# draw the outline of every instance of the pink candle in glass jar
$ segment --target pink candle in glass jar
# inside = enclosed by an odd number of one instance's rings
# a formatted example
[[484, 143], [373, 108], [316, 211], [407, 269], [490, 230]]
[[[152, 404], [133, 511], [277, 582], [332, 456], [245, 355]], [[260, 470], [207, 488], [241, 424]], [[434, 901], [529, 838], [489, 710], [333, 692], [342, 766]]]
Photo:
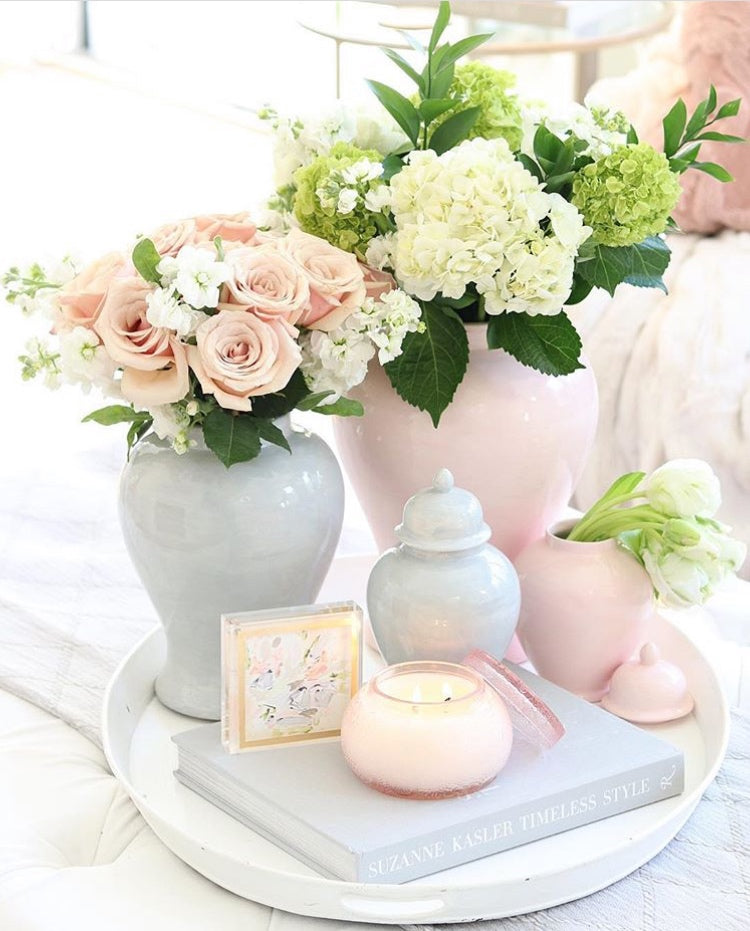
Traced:
[[468, 794], [491, 782], [507, 761], [512, 746], [512, 725], [503, 701], [478, 673], [458, 664], [439, 662], [410, 662], [387, 667], [363, 686], [348, 706], [341, 727], [342, 750], [349, 767], [362, 782], [386, 794], [415, 799], [437, 799]]

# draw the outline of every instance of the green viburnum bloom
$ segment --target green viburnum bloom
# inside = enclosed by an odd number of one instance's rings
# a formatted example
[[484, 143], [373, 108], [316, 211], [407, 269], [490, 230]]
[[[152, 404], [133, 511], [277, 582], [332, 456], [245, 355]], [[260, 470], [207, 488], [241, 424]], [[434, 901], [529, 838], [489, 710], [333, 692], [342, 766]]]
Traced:
[[466, 138], [483, 138], [487, 139], [504, 138], [514, 152], [520, 148], [522, 136], [522, 119], [520, 106], [516, 96], [507, 92], [515, 85], [516, 77], [512, 73], [494, 68], [480, 61], [472, 61], [456, 67], [453, 81], [448, 96], [459, 98], [462, 102], [434, 123], [433, 128], [453, 114], [475, 106], [481, 107], [481, 112]]
[[666, 227], [668, 218], [679, 198], [681, 190], [677, 177], [670, 169], [667, 157], [648, 144], [642, 143], [617, 146], [610, 154], [584, 167], [574, 179], [571, 201], [583, 215], [585, 223], [593, 229], [592, 241], [609, 246], [626, 246], [641, 242], [648, 237], [663, 232]]
[[363, 253], [370, 241], [381, 232], [377, 220], [387, 206], [387, 187], [381, 179], [382, 171], [381, 155], [376, 150], [364, 150], [346, 142], [337, 142], [327, 154], [318, 156], [311, 163], [296, 170], [294, 177], [296, 192], [294, 199], [294, 214], [304, 231], [322, 238], [345, 251]]

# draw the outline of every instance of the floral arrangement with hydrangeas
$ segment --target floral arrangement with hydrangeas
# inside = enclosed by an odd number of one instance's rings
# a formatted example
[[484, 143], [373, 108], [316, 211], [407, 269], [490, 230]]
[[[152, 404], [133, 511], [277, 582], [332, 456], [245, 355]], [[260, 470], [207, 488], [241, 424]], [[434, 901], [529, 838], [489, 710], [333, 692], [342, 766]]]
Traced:
[[670, 251], [662, 237], [680, 193], [677, 175], [690, 167], [730, 181], [723, 167], [697, 160], [702, 140], [740, 141], [708, 127], [739, 110], [738, 99], [719, 106], [714, 88], [690, 117], [680, 100], [664, 119], [664, 153], [640, 141], [622, 115], [578, 106], [562, 117], [515, 95], [513, 76], [478, 61], [458, 62], [490, 36], [440, 43], [450, 18], [450, 4], [442, 2], [426, 48], [409, 39], [424, 61], [420, 71], [392, 49], [383, 50], [416, 86], [410, 98], [375, 80], [368, 83], [386, 112], [347, 107], [317, 120], [285, 119], [266, 109], [276, 134], [276, 188], [260, 227], [246, 214], [198, 217], [162, 227], [124, 252], [111, 253], [84, 269], [67, 260], [54, 268], [10, 269], [2, 279], [8, 299], [26, 312], [41, 310], [50, 318], [54, 344], [34, 339], [22, 359], [24, 378], [42, 376], [52, 386], [63, 381], [98, 388], [117, 401], [86, 417], [101, 424], [128, 423], [129, 448], [151, 428], [181, 453], [189, 447], [191, 430], [201, 429], [206, 443], [226, 465], [258, 456], [263, 441], [288, 446], [275, 420], [295, 408], [342, 415], [361, 414], [361, 405], [345, 395], [363, 380], [376, 354], [398, 394], [438, 423], [468, 368], [467, 324], [487, 322], [487, 344], [546, 374], [565, 375], [580, 367], [581, 341], [564, 309], [600, 286], [612, 293], [620, 282], [661, 289]]
[[647, 476], [644, 472], [627, 473], [616, 480], [603, 496], [584, 514], [566, 537], [570, 541], [593, 542], [614, 538], [639, 561], [649, 575], [657, 597], [670, 607], [687, 607], [705, 602], [723, 579], [740, 569], [746, 557], [746, 545], [730, 536], [730, 528], [714, 519], [722, 500], [719, 480], [708, 464], [700, 460], [670, 460]]
[[486, 321], [488, 347], [505, 350], [523, 364], [552, 375], [564, 375], [580, 367], [581, 341], [564, 308], [583, 299], [596, 286], [612, 292], [620, 282], [666, 290], [662, 277], [671, 256], [661, 234], [674, 223], [669, 217], [681, 193], [677, 175], [692, 167], [723, 181], [732, 180], [721, 166], [697, 160], [703, 140], [742, 141], [709, 127], [739, 111], [738, 99], [719, 106], [714, 88], [690, 117], [680, 99], [664, 119], [664, 152], [640, 141], [623, 115], [577, 105], [561, 117], [539, 103], [523, 102], [514, 91], [514, 76], [478, 61], [458, 62], [491, 36], [481, 35], [440, 44], [450, 17], [450, 4], [442, 2], [428, 44], [406, 37], [424, 63], [416, 67], [393, 49], [382, 50], [416, 85], [411, 98], [377, 81], [367, 82], [401, 134], [383, 157], [384, 146], [373, 144], [371, 125], [345, 109], [337, 119], [285, 119], [269, 109], [263, 113], [277, 131], [277, 192], [270, 201], [275, 229], [297, 226], [353, 253], [373, 267], [388, 271], [420, 305], [422, 327], [406, 336], [401, 354], [384, 367], [394, 388], [406, 402], [429, 412], [436, 427], [469, 365], [466, 324]]

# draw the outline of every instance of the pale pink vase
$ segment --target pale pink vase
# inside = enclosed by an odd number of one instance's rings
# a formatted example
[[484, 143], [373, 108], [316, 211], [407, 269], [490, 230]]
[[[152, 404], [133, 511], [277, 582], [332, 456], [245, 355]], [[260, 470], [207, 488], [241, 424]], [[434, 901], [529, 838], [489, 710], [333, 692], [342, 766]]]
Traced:
[[512, 558], [562, 514], [582, 471], [594, 438], [598, 409], [595, 377], [588, 366], [564, 377], [548, 377], [519, 363], [504, 351], [487, 349], [485, 324], [469, 325], [470, 360], [468, 371], [436, 430], [428, 414], [408, 405], [396, 394], [382, 368], [372, 363], [366, 380], [349, 394], [364, 403], [364, 417], [335, 418], [335, 435], [340, 456], [380, 550], [395, 545], [394, 527], [400, 522], [405, 501], [418, 490], [429, 486], [439, 468], [449, 468], [457, 485], [471, 491], [479, 498], [496, 547]]
[[531, 544], [514, 560], [521, 585], [521, 612], [516, 634], [540, 676], [591, 701], [597, 701], [607, 692], [612, 675], [617, 667], [631, 658], [647, 639], [647, 624], [654, 611], [654, 600], [651, 582], [643, 567], [613, 540], [591, 543], [569, 541], [557, 535], [570, 530], [576, 521], [564, 521], [550, 527], [544, 538]]

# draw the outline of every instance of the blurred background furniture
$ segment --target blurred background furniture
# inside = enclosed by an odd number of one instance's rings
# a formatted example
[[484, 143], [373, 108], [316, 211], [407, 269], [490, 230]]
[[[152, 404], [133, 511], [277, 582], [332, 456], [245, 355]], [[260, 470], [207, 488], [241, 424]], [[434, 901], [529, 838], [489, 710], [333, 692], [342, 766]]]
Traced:
[[[594, 3], [545, 0], [466, 2], [459, 1], [452, 4], [454, 14], [448, 35], [455, 39], [478, 33], [494, 33], [493, 38], [474, 52], [471, 57], [485, 59], [510, 58], [501, 66], [514, 68], [517, 57], [569, 53], [573, 63], [572, 97], [582, 102], [588, 89], [598, 76], [599, 53], [605, 49], [636, 43], [667, 29], [674, 15], [674, 4], [666, 2], [628, 2], [624, 0]], [[382, 3], [374, 0], [375, 9], [367, 10], [372, 4], [358, 3], [337, 4], [326, 17], [305, 16], [300, 22], [303, 28], [333, 41], [336, 67], [335, 89], [337, 99], [341, 96], [342, 83], [341, 58], [342, 46], [384, 46], [401, 50], [411, 49], [399, 31], [428, 35], [437, 2]]]

